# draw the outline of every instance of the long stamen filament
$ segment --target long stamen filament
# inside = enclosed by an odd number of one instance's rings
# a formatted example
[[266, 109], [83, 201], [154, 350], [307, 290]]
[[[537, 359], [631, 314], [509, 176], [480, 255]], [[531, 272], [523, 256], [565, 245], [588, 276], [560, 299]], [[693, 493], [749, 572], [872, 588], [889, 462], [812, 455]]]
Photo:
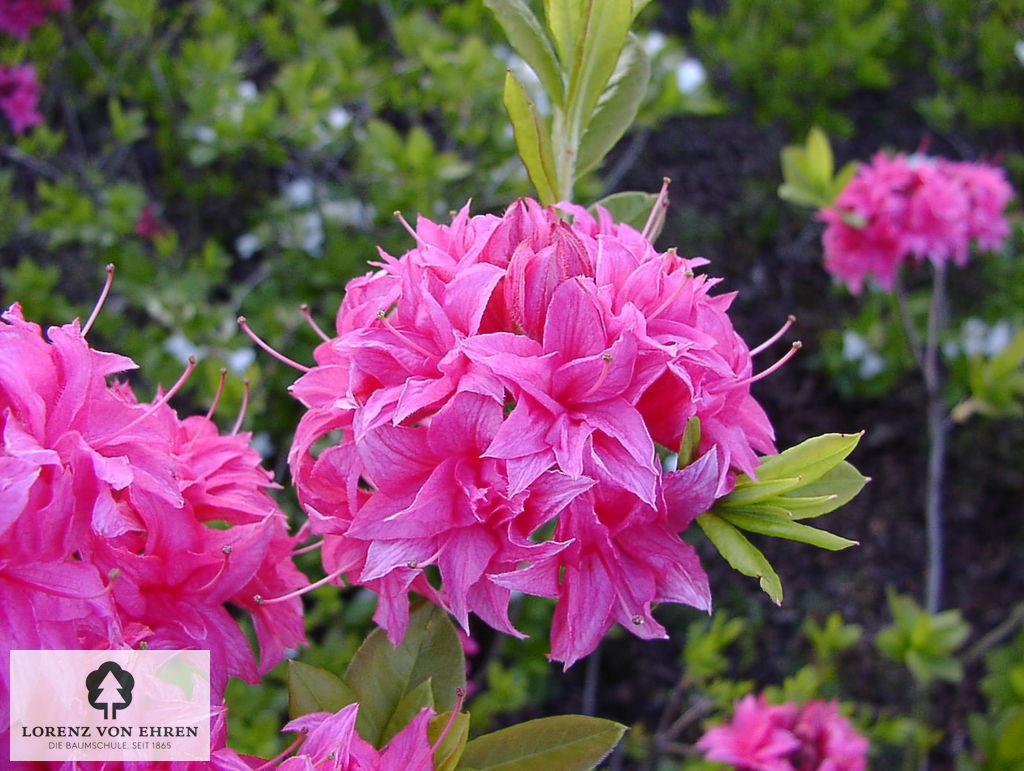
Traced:
[[307, 737], [307, 732], [303, 730], [298, 733], [297, 738], [281, 753], [277, 756], [269, 760], [265, 763], [255, 767], [254, 771], [264, 771], [268, 769], [277, 767], [280, 761], [297, 749], [299, 745], [303, 743]]
[[299, 548], [291, 552], [292, 556], [295, 556], [313, 551], [320, 548], [325, 541], [323, 539]]
[[422, 246], [422, 240], [415, 230], [406, 220], [400, 211], [396, 210], [393, 214], [416, 242], [418, 246]]
[[684, 274], [684, 278], [680, 280], [676, 287], [672, 292], [658, 307], [654, 312], [647, 317], [647, 320], [650, 321], [654, 319], [667, 309], [678, 297], [681, 294], [689, 279], [693, 278], [694, 274], [692, 270], [687, 269]]
[[766, 369], [748, 378], [733, 384], [732, 388], [748, 385], [758, 381], [770, 375], [779, 369], [787, 362], [791, 359], [802, 346], [802, 341], [795, 341], [785, 355], [772, 365]]
[[186, 382], [194, 370], [197, 362], [196, 357], [193, 355], [188, 357], [186, 368], [174, 385], [160, 398], [154, 402], [140, 415], [108, 436], [95, 443], [94, 447], [103, 446], [149, 417], [167, 404]]
[[792, 314], [787, 317], [787, 320], [781, 328], [769, 338], [750, 351], [751, 356], [755, 356], [766, 349], [782, 337], [796, 321], [796, 317]]
[[609, 354], [602, 355], [603, 365], [602, 370], [592, 386], [583, 394], [579, 398], [583, 399], [589, 397], [598, 390], [607, 378], [610, 371], [610, 366], [613, 360], [613, 356]]
[[388, 319], [384, 311], [379, 311], [376, 316], [383, 324], [386, 328], [411, 347], [429, 358], [433, 358], [434, 354], [422, 346], [417, 343], [405, 334], [393, 326]]
[[90, 315], [82, 328], [81, 334], [84, 339], [98, 316], [101, 309], [109, 293], [112, 283], [114, 271], [114, 265], [111, 263], [106, 265], [106, 277], [104, 286]]
[[309, 372], [311, 368], [294, 361], [274, 349], [259, 337], [250, 329], [244, 316], [239, 316], [236, 321], [243, 331], [261, 348], [273, 357], [286, 365], [303, 372]]
[[463, 702], [466, 695], [466, 688], [461, 686], [456, 688], [456, 699], [444, 728], [435, 741], [431, 746], [432, 751], [436, 751], [454, 724], [456, 717], [460, 714]]
[[264, 598], [260, 595], [253, 595], [253, 601], [260, 606], [273, 604], [289, 600], [303, 595], [337, 579], [349, 568], [343, 567], [329, 574], [323, 578], [317, 581], [299, 589], [284, 595], [268, 599]]
[[243, 379], [243, 394], [242, 403], [238, 415], [231, 431], [231, 435], [237, 434], [241, 427], [246, 413], [250, 395], [250, 384], [248, 379]]
[[224, 556], [220, 567], [214, 576], [205, 584], [201, 587], [193, 591], [197, 594], [203, 592], [213, 587], [216, 583], [223, 575], [228, 567], [230, 560], [230, 556], [234, 548], [229, 545], [223, 545], [221, 551]]
[[223, 393], [225, 387], [227, 372], [227, 368], [221, 368], [219, 372], [220, 376], [219, 384], [213, 400], [203, 420], [210, 421], [218, 405]]
[[664, 177], [662, 187], [641, 234], [643, 238], [649, 240], [650, 234], [655, 228], [658, 222], [664, 220], [664, 213], [667, 208], [668, 188], [670, 181], [669, 177]]
[[328, 336], [314, 320], [310, 312], [308, 304], [304, 303], [300, 305], [300, 309], [307, 323], [322, 340], [326, 342], [330, 340]]

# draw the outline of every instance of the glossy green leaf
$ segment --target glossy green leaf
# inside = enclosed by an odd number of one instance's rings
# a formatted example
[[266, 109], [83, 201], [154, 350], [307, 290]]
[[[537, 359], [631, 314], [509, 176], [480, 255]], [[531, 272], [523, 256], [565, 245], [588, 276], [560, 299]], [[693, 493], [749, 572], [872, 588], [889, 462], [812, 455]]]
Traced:
[[720, 506], [726, 507], [740, 506], [767, 500], [774, 497], [799, 488], [803, 481], [801, 476], [777, 478], [766, 478], [759, 473], [759, 481], [754, 481], [746, 477], [737, 478], [736, 484], [733, 490], [717, 502]]
[[764, 457], [757, 469], [758, 481], [778, 480], [784, 478], [801, 477], [804, 486], [816, 481], [846, 458], [857, 445], [863, 433], [854, 434], [827, 434], [811, 438], [777, 455]]
[[453, 771], [459, 764], [468, 740], [470, 721], [469, 713], [462, 712], [455, 716], [448, 727], [451, 711], [434, 716], [428, 724], [428, 740], [433, 747], [444, 730], [448, 728], [444, 738], [434, 749], [434, 771]]
[[534, 71], [544, 87], [553, 104], [561, 105], [564, 98], [564, 85], [554, 49], [542, 25], [524, 0], [484, 0], [486, 6], [494, 13], [513, 48]]
[[289, 715], [292, 719], [314, 712], [335, 712], [357, 700], [356, 694], [337, 676], [323, 669], [292, 660], [288, 664], [287, 686], [289, 697]]
[[434, 699], [431, 679], [422, 682], [416, 687], [404, 694], [396, 706], [383, 730], [380, 742], [384, 746], [411, 721], [424, 707], [433, 707]]
[[697, 522], [719, 552], [729, 563], [732, 567], [745, 575], [758, 578], [761, 587], [776, 604], [782, 604], [783, 594], [780, 579], [764, 556], [738, 529], [715, 514], [709, 512], [698, 516]]
[[566, 106], [571, 117], [582, 130], [588, 123], [617, 65], [621, 53], [626, 43], [632, 16], [631, 5], [621, 0], [583, 0], [584, 10], [581, 31], [575, 42], [574, 62], [570, 73], [568, 95]]
[[755, 506], [743, 509], [723, 509], [715, 512], [718, 516], [740, 529], [765, 535], [797, 541], [834, 551], [844, 549], [857, 544], [857, 542], [838, 536], [823, 530], [795, 522], [785, 512], [780, 514], [759, 509]]
[[357, 725], [358, 732], [367, 740], [379, 748], [396, 712], [403, 708], [405, 696], [431, 680], [436, 710], [450, 710], [455, 703], [457, 689], [465, 687], [465, 664], [461, 644], [448, 615], [432, 604], [421, 602], [413, 608], [405, 638], [397, 648], [391, 646], [383, 629], [375, 629], [359, 648], [348, 667], [345, 678], [361, 704]]
[[625, 726], [606, 719], [575, 715], [565, 715], [528, 721], [477, 738], [467, 744], [458, 768], [480, 771], [533, 771], [537, 769], [558, 769], [562, 771], [585, 771], [593, 768], [613, 750], [625, 731]]
[[582, 137], [576, 163], [576, 176], [581, 176], [599, 164], [632, 124], [646, 93], [650, 77], [650, 65], [642, 44], [635, 35], [630, 34], [604, 91], [586, 127]]
[[863, 476], [852, 464], [843, 460], [813, 483], [803, 486], [789, 494], [776, 498], [772, 503], [788, 510], [794, 519], [807, 519], [829, 513], [849, 502], [861, 491], [870, 478]]
[[588, 209], [597, 218], [596, 206], [601, 206], [607, 210], [615, 222], [628, 224], [638, 230], [642, 230], [657, 200], [657, 196], [647, 193], [630, 191], [612, 194], [596, 202]]
[[544, 121], [521, 83], [510, 71], [506, 76], [504, 94], [504, 102], [512, 123], [517, 150], [525, 166], [530, 179], [537, 191], [539, 201], [546, 206], [558, 201], [555, 166], [549, 133]]

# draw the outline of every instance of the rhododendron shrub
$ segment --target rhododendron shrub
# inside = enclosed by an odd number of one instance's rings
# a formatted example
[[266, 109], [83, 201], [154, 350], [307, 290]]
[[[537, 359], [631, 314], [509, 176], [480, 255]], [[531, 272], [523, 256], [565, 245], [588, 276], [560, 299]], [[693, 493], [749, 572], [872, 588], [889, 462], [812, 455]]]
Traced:
[[[91, 349], [78, 322], [48, 329], [47, 336], [14, 305], [3, 314], [0, 330], [0, 578], [4, 600], [0, 607], [0, 654], [13, 649], [95, 649], [137, 647], [211, 650], [212, 699], [219, 704], [229, 674], [254, 682], [304, 639], [300, 599], [285, 596], [308, 583], [290, 559], [295, 539], [288, 534], [286, 517], [266, 491], [273, 483], [245, 433], [222, 435], [207, 417], [179, 418], [164, 397], [152, 403], [138, 402], [127, 384], [107, 380], [136, 366], [128, 358]], [[260, 649], [258, 662], [244, 632], [225, 605], [230, 603], [251, 612]], [[286, 597], [263, 605], [255, 597]]]
[[981, 163], [956, 162], [919, 155], [898, 154], [892, 158], [878, 152], [870, 164], [864, 164], [837, 197], [833, 206], [819, 211], [819, 218], [828, 224], [823, 237], [826, 269], [857, 294], [868, 277], [890, 290], [902, 265], [927, 259], [937, 266], [950, 261], [959, 266], [966, 264], [972, 243], [984, 249], [998, 249], [1010, 232], [1003, 211], [1013, 192], [1001, 168]]
[[810, 701], [801, 706], [793, 704], [771, 705], [766, 703], [763, 696], [749, 695], [737, 702], [731, 722], [710, 728], [696, 745], [708, 759], [730, 764], [739, 771], [863, 771], [866, 767], [866, 756], [869, 744], [839, 712], [836, 702]]
[[[726, 314], [733, 295], [712, 293], [718, 280], [694, 273], [706, 262], [656, 250], [644, 234], [598, 210], [596, 218], [578, 205], [544, 208], [524, 198], [500, 215], [470, 216], [467, 205], [448, 226], [420, 218], [413, 233], [417, 245], [398, 259], [382, 251], [378, 271], [350, 282], [336, 321], [336, 335], [315, 349], [316, 365], [296, 382], [291, 391], [308, 409], [298, 427], [289, 458], [299, 497], [314, 531], [324, 535], [323, 562], [330, 575], [373, 588], [381, 596], [375, 619], [397, 642], [407, 629], [408, 593], [415, 591], [448, 608], [465, 629], [470, 611], [500, 631], [517, 635], [506, 614], [512, 590], [556, 598], [551, 657], [569, 664], [590, 652], [615, 621], [644, 639], [667, 636], [650, 612], [653, 603], [674, 601], [709, 610], [711, 594], [696, 552], [677, 535], [731, 488], [737, 470], [754, 476], [759, 453], [774, 452], [772, 426], [751, 393], [752, 356]], [[657, 447], [678, 448], [690, 424], [701, 426], [696, 460], [681, 470], [663, 473]], [[441, 581], [431, 584], [424, 569], [433, 566]]]
[[48, 13], [64, 12], [70, 9], [70, 0], [3, 0], [0, 4], [0, 32], [4, 32], [23, 40], [27, 40], [33, 28], [46, 22]]
[[41, 87], [37, 79], [35, 68], [29, 64], [11, 66], [0, 65], [0, 108], [6, 116], [14, 133], [21, 134], [27, 129], [42, 122], [43, 118], [38, 109], [38, 103], [41, 91]]

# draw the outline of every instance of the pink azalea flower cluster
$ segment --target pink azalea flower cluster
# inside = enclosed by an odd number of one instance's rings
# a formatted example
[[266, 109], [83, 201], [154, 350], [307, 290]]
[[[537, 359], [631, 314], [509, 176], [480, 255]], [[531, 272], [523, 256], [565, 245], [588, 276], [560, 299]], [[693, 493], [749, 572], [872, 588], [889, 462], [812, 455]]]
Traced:
[[823, 237], [826, 270], [858, 294], [869, 276], [886, 289], [891, 289], [899, 269], [907, 262], [927, 259], [937, 266], [951, 260], [960, 267], [966, 263], [972, 242], [982, 249], [997, 249], [1010, 233], [1003, 211], [1013, 192], [1001, 168], [983, 163], [955, 162], [918, 155], [899, 154], [892, 158], [878, 152], [871, 164], [864, 164], [836, 200], [834, 207], [820, 211], [818, 217], [828, 224]]
[[34, 66], [27, 64], [6, 67], [0, 64], [0, 108], [6, 115], [14, 132], [19, 135], [27, 129], [42, 122], [42, 116], [38, 111], [38, 102], [41, 90]]
[[[579, 206], [561, 205], [564, 215], [524, 198], [501, 215], [470, 216], [467, 205], [448, 226], [420, 218], [414, 233], [416, 246], [398, 259], [383, 252], [379, 271], [350, 282], [337, 318], [337, 335], [315, 349], [316, 364], [291, 387], [306, 408], [290, 454], [293, 478], [314, 532], [324, 534], [323, 559], [330, 576], [373, 588], [381, 596], [375, 620], [399, 641], [408, 624], [408, 592], [415, 591], [446, 607], [465, 629], [470, 610], [497, 630], [518, 636], [506, 613], [512, 591], [558, 598], [552, 629], [552, 658], [570, 664], [590, 652], [615, 621], [644, 639], [667, 636], [650, 612], [653, 603], [674, 602], [710, 609], [710, 587], [694, 550], [677, 535], [731, 486], [735, 470], [754, 473], [758, 452], [774, 452], [772, 426], [750, 392], [752, 355], [726, 315], [733, 295], [711, 295], [715, 281], [693, 271], [707, 261], [658, 252], [643, 234], [601, 212], [597, 220]], [[655, 447], [677, 448], [691, 418], [701, 421], [700, 459], [681, 470], [663, 474]], [[435, 587], [424, 572], [433, 565], [441, 581]]]
[[32, 29], [44, 23], [48, 13], [67, 11], [70, 7], [70, 0], [0, 0], [0, 32], [5, 32], [26, 41]]
[[[136, 367], [129, 358], [90, 349], [78, 322], [50, 328], [45, 339], [39, 326], [26, 320], [16, 304], [3, 313], [0, 325], [0, 537], [0, 656], [12, 649], [97, 649], [135, 647], [211, 650], [213, 702], [219, 703], [229, 674], [254, 682], [304, 639], [301, 599], [287, 595], [309, 583], [290, 559], [296, 539], [288, 535], [286, 518], [266, 491], [274, 485], [245, 434], [221, 435], [208, 417], [179, 418], [163, 398], [151, 404], [137, 402], [127, 383], [108, 384], [107, 377]], [[225, 606], [230, 603], [251, 613], [261, 653], [258, 662], [244, 633]], [[0, 686], [7, 692], [6, 667]]]
[[710, 728], [696, 745], [709, 760], [730, 764], [739, 771], [863, 771], [866, 767], [866, 756], [869, 746], [868, 740], [855, 731], [847, 719], [839, 714], [837, 702], [811, 701], [801, 706], [792, 704], [768, 705], [762, 696], [748, 695], [736, 704], [732, 722]]

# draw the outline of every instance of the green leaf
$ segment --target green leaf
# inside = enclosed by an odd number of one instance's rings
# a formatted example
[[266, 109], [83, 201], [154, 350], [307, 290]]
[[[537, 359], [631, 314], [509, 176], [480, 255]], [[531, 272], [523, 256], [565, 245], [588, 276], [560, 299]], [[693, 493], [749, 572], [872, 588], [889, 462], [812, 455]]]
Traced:
[[591, 0], [544, 0], [545, 15], [549, 29], [564, 70], [568, 71], [573, 63], [573, 56], [583, 20], [583, 4]]
[[630, 34], [611, 75], [608, 84], [587, 124], [581, 140], [576, 163], [576, 176], [581, 176], [600, 163], [632, 124], [646, 93], [650, 77], [650, 65], [642, 44], [635, 35]]
[[809, 519], [828, 513], [846, 504], [855, 497], [869, 480], [851, 464], [844, 460], [820, 477], [817, 481], [803, 486], [789, 495], [779, 496], [772, 503], [788, 510], [794, 519]]
[[701, 436], [701, 425], [699, 417], [693, 415], [688, 421], [683, 434], [678, 454], [677, 468], [684, 468], [697, 460]]
[[361, 704], [357, 725], [360, 735], [378, 748], [382, 746], [388, 727], [397, 711], [403, 708], [405, 696], [415, 690], [428, 680], [432, 681], [435, 710], [451, 710], [455, 703], [457, 689], [465, 687], [465, 664], [461, 643], [446, 613], [431, 604], [422, 601], [413, 608], [405, 638], [397, 648], [393, 648], [382, 629], [375, 629], [359, 648], [348, 667], [345, 678]]
[[537, 191], [540, 203], [544, 205], [555, 204], [558, 199], [555, 166], [549, 133], [544, 121], [521, 83], [512, 73], [507, 72], [504, 91], [504, 102], [513, 126], [514, 135], [518, 152], [525, 166], [530, 179]]
[[575, 58], [570, 74], [567, 104], [567, 112], [581, 129], [588, 124], [596, 106], [617, 65], [621, 53], [626, 42], [632, 18], [631, 5], [623, 0], [584, 0], [583, 26], [575, 40]]
[[786, 514], [778, 515], [753, 507], [743, 509], [724, 509], [714, 512], [719, 516], [737, 528], [765, 535], [798, 541], [833, 551], [845, 549], [858, 543], [823, 530], [794, 522]]
[[832, 177], [834, 168], [834, 161], [831, 146], [824, 132], [817, 126], [813, 126], [810, 130], [806, 142], [806, 149], [807, 167], [811, 174], [812, 179], [817, 183], [829, 183]]
[[558, 769], [562, 771], [585, 771], [593, 768], [613, 750], [626, 729], [624, 725], [605, 719], [575, 715], [564, 715], [527, 721], [477, 738], [467, 744], [458, 768], [479, 771], [532, 771], [536, 769]]
[[411, 690], [404, 694], [391, 715], [389, 720], [382, 733], [381, 744], [385, 745], [411, 721], [424, 707], [433, 707], [434, 699], [431, 680], [427, 679]]
[[802, 477], [803, 483], [808, 485], [816, 481], [846, 458], [858, 444], [863, 432], [855, 434], [826, 434], [806, 440], [778, 455], [765, 457], [757, 469], [758, 481], [776, 480], [783, 478]]
[[[454, 719], [440, 744], [435, 747], [433, 758], [435, 771], [452, 771], [457, 767], [462, 756], [468, 740], [470, 721], [470, 713], [460, 712]], [[447, 726], [451, 715], [450, 711], [435, 716], [428, 724], [428, 740], [433, 747]]]
[[733, 490], [718, 501], [717, 505], [724, 507], [742, 506], [767, 500], [779, 495], [799, 488], [803, 480], [802, 476], [786, 477], [777, 479], [765, 478], [759, 473], [760, 481], [753, 481], [747, 477], [737, 478], [736, 484]]
[[314, 712], [326, 712], [333, 713], [358, 700], [356, 694], [339, 678], [326, 670], [290, 659], [288, 663], [287, 685], [289, 697], [289, 715], [292, 719]]
[[783, 594], [780, 579], [764, 556], [738, 529], [715, 514], [708, 512], [697, 517], [697, 522], [722, 556], [727, 560], [732, 567], [745, 575], [758, 578], [761, 587], [776, 604], [782, 604]]
[[486, 6], [494, 13], [513, 48], [534, 71], [540, 80], [553, 104], [561, 106], [564, 98], [564, 85], [554, 49], [541, 24], [524, 0], [484, 0]]
[[600, 206], [606, 209], [616, 222], [628, 224], [638, 230], [642, 230], [657, 200], [657, 195], [640, 192], [618, 192], [610, 195], [594, 203], [589, 209], [592, 215], [598, 217], [596, 207]]

